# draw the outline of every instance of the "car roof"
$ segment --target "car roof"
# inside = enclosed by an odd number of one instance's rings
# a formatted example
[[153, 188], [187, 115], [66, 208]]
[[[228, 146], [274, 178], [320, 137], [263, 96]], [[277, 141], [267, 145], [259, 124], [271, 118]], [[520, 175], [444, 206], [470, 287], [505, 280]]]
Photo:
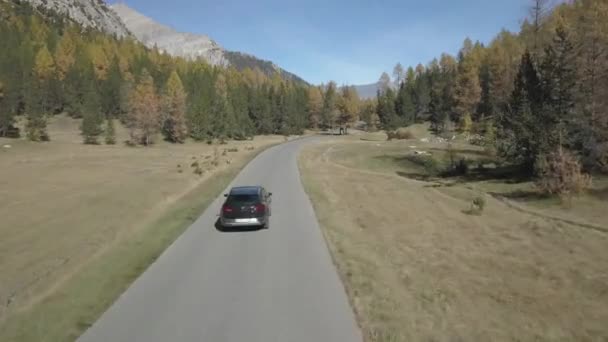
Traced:
[[258, 192], [263, 188], [260, 186], [242, 186], [238, 187], [233, 187], [230, 192], [231, 195], [258, 194]]

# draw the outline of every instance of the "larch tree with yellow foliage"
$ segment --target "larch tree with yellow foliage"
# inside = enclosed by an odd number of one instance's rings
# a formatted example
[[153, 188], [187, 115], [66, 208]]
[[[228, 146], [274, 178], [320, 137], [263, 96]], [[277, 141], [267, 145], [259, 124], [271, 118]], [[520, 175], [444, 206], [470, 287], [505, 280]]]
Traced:
[[153, 143], [155, 135], [158, 133], [161, 126], [160, 109], [159, 100], [155, 88], [154, 81], [151, 75], [144, 69], [139, 81], [129, 97], [129, 108], [127, 122], [128, 127], [132, 144], [141, 144], [148, 146]]
[[35, 58], [34, 71], [35, 78], [28, 110], [27, 115], [28, 120], [26, 126], [26, 130], [28, 138], [33, 141], [48, 141], [49, 137], [46, 131], [47, 120], [46, 117], [50, 113], [51, 80], [55, 76], [56, 68], [53, 58], [46, 46], [47, 45], [43, 45], [38, 52]]
[[163, 97], [163, 132], [167, 140], [172, 142], [181, 143], [185, 142], [188, 134], [186, 123], [186, 105], [187, 95], [185, 91], [181, 80], [177, 72], [173, 70], [165, 86]]
[[318, 87], [310, 87], [308, 90], [308, 113], [309, 123], [312, 128], [318, 128], [320, 123], [323, 106], [323, 95], [321, 89]]

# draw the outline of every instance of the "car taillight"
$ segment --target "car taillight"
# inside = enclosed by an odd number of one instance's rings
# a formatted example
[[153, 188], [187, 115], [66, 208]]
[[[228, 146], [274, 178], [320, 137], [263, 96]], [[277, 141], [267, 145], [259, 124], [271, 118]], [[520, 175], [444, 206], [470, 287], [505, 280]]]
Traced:
[[259, 203], [255, 205], [255, 208], [256, 212], [263, 213], [266, 211], [266, 206], [263, 204]]
[[231, 213], [233, 212], [233, 208], [227, 205], [224, 205], [222, 209], [223, 212], [226, 213]]

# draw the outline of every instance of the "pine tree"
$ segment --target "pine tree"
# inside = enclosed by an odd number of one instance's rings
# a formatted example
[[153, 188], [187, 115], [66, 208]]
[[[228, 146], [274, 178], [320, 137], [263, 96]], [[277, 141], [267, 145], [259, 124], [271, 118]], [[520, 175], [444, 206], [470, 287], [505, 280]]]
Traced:
[[402, 84], [401, 83], [405, 81], [404, 77], [405, 78], [403, 66], [399, 63], [397, 63], [394, 68], [393, 71], [393, 79], [396, 86], [398, 87]]
[[13, 115], [10, 110], [5, 104], [5, 89], [4, 85], [0, 80], [0, 137], [4, 137], [11, 136], [14, 131], [14, 120]]
[[546, 129], [539, 114], [543, 112], [543, 96], [538, 72], [530, 54], [527, 50], [522, 57], [519, 70], [516, 79], [509, 110], [499, 118], [498, 145], [499, 152], [510, 161], [518, 163], [523, 166], [524, 170], [531, 173], [534, 169], [534, 162], [543, 151]]
[[412, 124], [415, 120], [415, 112], [416, 110], [413, 99], [413, 89], [411, 89], [409, 85], [405, 83], [401, 83], [397, 96], [395, 105], [396, 109], [396, 113], [402, 120], [404, 125], [408, 125]]
[[321, 119], [321, 123], [324, 128], [328, 128], [333, 129], [335, 123], [337, 118], [337, 105], [338, 99], [337, 88], [336, 83], [332, 81], [328, 84], [325, 92], [322, 112]]
[[413, 90], [409, 90], [412, 92], [412, 100], [413, 98], [415, 108], [414, 113], [414, 121], [418, 116], [418, 115], [428, 111], [430, 102], [430, 90], [429, 81], [425, 74], [421, 73], [416, 78]]
[[568, 33], [563, 25], [559, 25], [556, 29], [555, 36], [552, 44], [545, 49], [545, 55], [541, 68], [542, 76], [543, 98], [545, 102], [545, 107], [542, 113], [542, 121], [547, 130], [545, 130], [547, 137], [546, 144], [552, 147], [566, 145], [566, 128], [574, 129], [572, 123], [576, 122], [573, 111], [575, 104], [576, 76], [574, 47], [570, 40]]
[[387, 89], [391, 88], [391, 80], [389, 75], [385, 72], [383, 72], [380, 77], [380, 78], [378, 82], [379, 86], [379, 90], [384, 93]]
[[105, 134], [105, 143], [108, 145], [112, 145], [116, 144], [116, 136], [114, 119], [110, 117], [106, 121], [106, 127], [104, 132]]
[[377, 98], [377, 113], [379, 117], [381, 123], [386, 130], [391, 130], [397, 128], [401, 124], [400, 119], [397, 115], [395, 107], [396, 99], [394, 91], [390, 88], [387, 88], [384, 92], [378, 91]]
[[121, 89], [123, 82], [122, 75], [120, 69], [120, 62], [118, 57], [114, 57], [111, 62], [107, 73], [106, 79], [99, 81], [100, 85], [100, 92], [102, 95], [101, 99], [102, 111], [107, 117], [113, 117], [115, 118], [119, 116], [121, 112]]
[[170, 76], [165, 86], [163, 102], [164, 119], [163, 132], [165, 135], [166, 139], [172, 142], [183, 143], [188, 135], [186, 124], [186, 103], [187, 97], [181, 80], [177, 72], [173, 71]]
[[104, 118], [101, 112], [101, 106], [97, 89], [94, 86], [91, 82], [88, 89], [86, 90], [84, 100], [81, 111], [83, 119], [81, 128], [84, 144], [99, 144], [98, 138], [103, 132], [102, 128], [103, 118]]

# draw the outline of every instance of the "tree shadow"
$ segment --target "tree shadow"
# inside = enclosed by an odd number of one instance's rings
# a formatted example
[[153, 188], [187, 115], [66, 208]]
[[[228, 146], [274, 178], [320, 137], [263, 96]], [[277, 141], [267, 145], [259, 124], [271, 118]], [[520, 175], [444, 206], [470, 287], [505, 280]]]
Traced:
[[[474, 155], [486, 158], [488, 158], [488, 156], [487, 152], [483, 150], [471, 149], [452, 149], [451, 151], [456, 154], [463, 155], [469, 154], [470, 155]], [[446, 153], [449, 151], [444, 148], [430, 147], [432, 148], [427, 148], [427, 150], [435, 152], [439, 152]]]
[[531, 190], [514, 190], [516, 191], [504, 192], [489, 192], [490, 195], [497, 197], [502, 197], [513, 200], [522, 201], [527, 201], [544, 200], [552, 197], [549, 195], [543, 194], [537, 191]]
[[407, 172], [397, 171], [396, 174], [402, 177], [421, 181], [429, 181], [437, 179], [437, 178], [427, 174], [412, 172]]
[[588, 190], [588, 194], [600, 200], [607, 201], [608, 201], [608, 187], [604, 187], [604, 188], [597, 189], [599, 188], [590, 189]]
[[229, 233], [250, 232], [255, 232], [263, 230], [264, 228], [260, 226], [252, 226], [232, 227], [228, 227], [222, 226], [219, 218], [218, 218], [215, 223], [215, 229], [220, 232], [225, 233]]

